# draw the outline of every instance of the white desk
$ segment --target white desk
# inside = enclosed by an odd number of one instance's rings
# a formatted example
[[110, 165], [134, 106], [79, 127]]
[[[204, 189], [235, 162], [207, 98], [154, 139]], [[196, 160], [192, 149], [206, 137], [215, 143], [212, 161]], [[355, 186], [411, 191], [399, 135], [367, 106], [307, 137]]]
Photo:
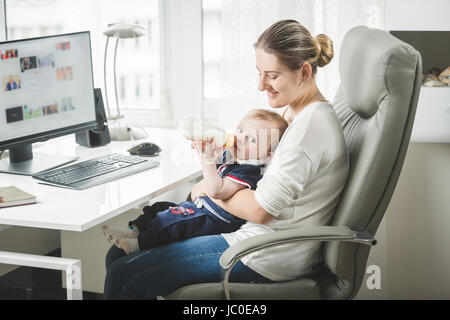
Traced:
[[[100, 224], [130, 209], [138, 206], [164, 193], [193, 180], [201, 176], [201, 167], [198, 160], [189, 143], [176, 130], [166, 129], [147, 128], [149, 135], [147, 139], [131, 141], [114, 141], [104, 147], [92, 148], [82, 147], [76, 144], [74, 135], [67, 136], [51, 140], [33, 149], [34, 152], [53, 153], [79, 156], [81, 161], [111, 153], [118, 153], [129, 154], [125, 151], [130, 147], [145, 141], [155, 142], [163, 150], [159, 156], [151, 159], [161, 162], [158, 167], [88, 189], [79, 191], [48, 186], [40, 183], [28, 176], [0, 174], [0, 186], [13, 185], [37, 196], [37, 204], [0, 209], [0, 225], [8, 225], [81, 232]], [[3, 258], [0, 254], [0, 264]]]
[[49, 186], [40, 183], [28, 176], [0, 174], [0, 186], [13, 185], [37, 196], [38, 204], [0, 209], [0, 224], [72, 231], [84, 231], [109, 219], [129, 209], [137, 206], [182, 184], [201, 176], [201, 167], [188, 142], [181, 137], [175, 130], [163, 129], [146, 129], [149, 133], [149, 138], [143, 140], [127, 141], [114, 141], [104, 147], [88, 148], [76, 145], [73, 135], [47, 141], [44, 146], [38, 148], [39, 152], [73, 155], [80, 156], [80, 161], [115, 152], [127, 154], [126, 150], [130, 147], [144, 141], [156, 142], [162, 149], [161, 155], [152, 159], [160, 162], [160, 166], [124, 178], [85, 190], [77, 191]]

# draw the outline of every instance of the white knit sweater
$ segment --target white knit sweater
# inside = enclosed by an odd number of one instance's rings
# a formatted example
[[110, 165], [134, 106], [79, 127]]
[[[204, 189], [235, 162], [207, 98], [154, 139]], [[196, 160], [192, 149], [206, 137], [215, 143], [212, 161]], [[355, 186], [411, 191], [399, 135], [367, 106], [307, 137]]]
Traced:
[[[274, 216], [273, 220], [264, 225], [247, 222], [237, 232], [222, 234], [230, 246], [252, 236], [269, 232], [305, 226], [321, 226], [329, 224], [338, 202], [347, 178], [349, 167], [349, 159], [341, 125], [330, 103], [322, 102], [316, 102], [305, 107], [296, 117], [285, 132], [263, 177], [258, 183], [255, 193], [256, 200], [266, 211]], [[301, 242], [263, 249], [245, 257], [242, 262], [253, 270], [274, 281], [281, 281], [293, 279], [304, 273], [308, 273], [320, 257], [320, 242]]]

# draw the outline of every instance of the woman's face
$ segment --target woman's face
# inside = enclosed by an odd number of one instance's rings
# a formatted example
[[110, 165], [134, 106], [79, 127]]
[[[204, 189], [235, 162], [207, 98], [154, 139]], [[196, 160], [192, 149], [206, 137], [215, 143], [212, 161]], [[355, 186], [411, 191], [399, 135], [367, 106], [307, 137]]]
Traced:
[[268, 97], [269, 105], [274, 108], [279, 108], [284, 107], [292, 103], [298, 99], [300, 95], [301, 74], [301, 69], [298, 71], [292, 71], [286, 66], [280, 63], [278, 58], [273, 54], [265, 52], [263, 49], [257, 48], [256, 51], [256, 64], [259, 74], [258, 90], [262, 91], [266, 91]]

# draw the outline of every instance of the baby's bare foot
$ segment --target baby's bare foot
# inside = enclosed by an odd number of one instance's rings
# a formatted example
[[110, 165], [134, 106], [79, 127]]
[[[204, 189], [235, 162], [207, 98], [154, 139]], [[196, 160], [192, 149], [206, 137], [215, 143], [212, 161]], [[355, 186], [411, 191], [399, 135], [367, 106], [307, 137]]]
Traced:
[[133, 231], [134, 230], [117, 228], [106, 225], [102, 225], [102, 231], [106, 239], [111, 245], [115, 244], [116, 241], [122, 238], [129, 238], [136, 239], [138, 235]]
[[117, 241], [116, 241], [115, 245], [119, 248], [123, 250], [127, 255], [135, 252], [139, 251], [139, 247], [138, 240], [136, 239], [126, 238], [122, 238]]

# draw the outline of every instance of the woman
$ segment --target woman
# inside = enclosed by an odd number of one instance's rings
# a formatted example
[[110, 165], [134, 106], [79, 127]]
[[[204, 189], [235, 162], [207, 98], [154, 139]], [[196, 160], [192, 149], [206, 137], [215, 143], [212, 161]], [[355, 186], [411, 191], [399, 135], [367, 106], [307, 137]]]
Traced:
[[[219, 258], [228, 247], [242, 240], [259, 234], [304, 226], [325, 225], [329, 223], [345, 184], [348, 172], [348, 155], [341, 127], [331, 105], [319, 91], [314, 76], [318, 67], [322, 67], [329, 63], [333, 56], [332, 42], [326, 35], [320, 35], [315, 38], [295, 20], [282, 20], [269, 27], [258, 39], [255, 45], [256, 55], [256, 66], [259, 72], [259, 90], [267, 92], [269, 104], [273, 109], [288, 106], [283, 115], [289, 124], [267, 169], [256, 190], [242, 190], [226, 201], [213, 200], [220, 206], [234, 215], [248, 221], [237, 231], [232, 233], [194, 238], [126, 256], [119, 248], [111, 247], [106, 259], [107, 273], [104, 293], [105, 299], [149, 299], [168, 294], [180, 287], [195, 283], [220, 282], [222, 269], [219, 264]], [[290, 280], [310, 271], [320, 258], [320, 242], [305, 242], [300, 244], [290, 244], [261, 250], [246, 257], [235, 266], [230, 276], [230, 282], [266, 282]], [[198, 183], [190, 193], [193, 199], [202, 194], [202, 184]]]

